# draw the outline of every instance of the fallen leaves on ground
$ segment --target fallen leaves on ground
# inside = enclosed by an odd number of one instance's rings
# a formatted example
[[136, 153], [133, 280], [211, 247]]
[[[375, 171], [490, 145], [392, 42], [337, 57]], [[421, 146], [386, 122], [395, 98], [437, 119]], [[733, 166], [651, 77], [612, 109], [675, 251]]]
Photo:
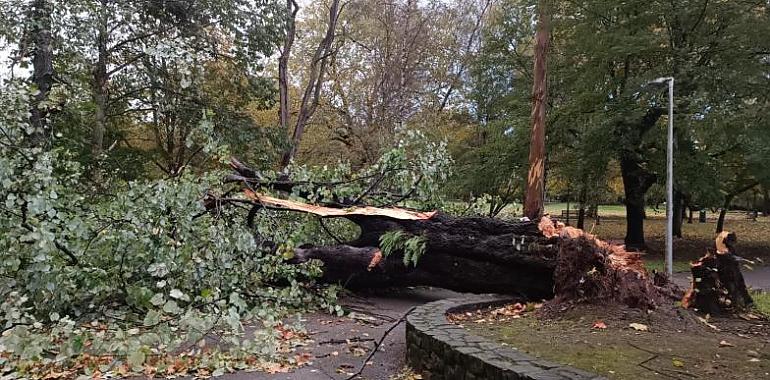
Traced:
[[356, 368], [351, 364], [343, 363], [338, 366], [336, 370], [337, 373], [350, 375], [354, 374], [350, 371]]
[[592, 326], [593, 329], [606, 329], [608, 328], [606, 324], [602, 321], [600, 320], [598, 320], [594, 322]]
[[353, 356], [358, 357], [364, 356], [369, 351], [364, 347], [356, 345], [353, 345], [349, 347], [349, 351], [351, 352]]
[[649, 331], [649, 327], [646, 325], [639, 323], [630, 323], [629, 326], [630, 327], [637, 331]]
[[450, 322], [464, 322], [471, 321], [478, 324], [485, 323], [492, 323], [506, 321], [520, 318], [525, 313], [542, 308], [542, 303], [513, 303], [500, 307], [483, 309], [472, 312], [449, 314], [447, 317]]

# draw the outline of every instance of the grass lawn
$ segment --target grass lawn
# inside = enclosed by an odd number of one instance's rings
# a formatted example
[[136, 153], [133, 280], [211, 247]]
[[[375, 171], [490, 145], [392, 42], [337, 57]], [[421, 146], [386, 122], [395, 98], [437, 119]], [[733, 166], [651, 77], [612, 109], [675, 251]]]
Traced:
[[[702, 256], [708, 248], [713, 248], [718, 213], [707, 211], [707, 223], [698, 223], [696, 214], [693, 224], [683, 223], [683, 238], [674, 238], [674, 271], [689, 271], [689, 262]], [[738, 254], [748, 259], [760, 258], [766, 265], [770, 265], [770, 217], [760, 217], [755, 221], [748, 220], [740, 216], [728, 216], [725, 222], [725, 229], [736, 233], [738, 238]], [[596, 224], [595, 219], [587, 218], [585, 222], [585, 230], [605, 240], [622, 242], [625, 236], [626, 224], [625, 219], [625, 207], [621, 205], [599, 205], [600, 224]], [[648, 247], [646, 260], [651, 268], [662, 269], [665, 246], [665, 207], [657, 209], [648, 207], [647, 212], [648, 217], [645, 221], [645, 236]], [[567, 203], [546, 203], [546, 212], [558, 217], [562, 210], [567, 210]], [[504, 210], [500, 217], [511, 217], [520, 216], [522, 205], [513, 205]], [[577, 204], [571, 203], [569, 208], [573, 209]]]
[[[738, 240], [737, 250], [739, 255], [752, 260], [758, 257], [766, 263], [770, 263], [770, 222], [770, 218], [761, 217], [756, 221], [741, 219], [726, 220], [724, 229], [736, 233]], [[696, 223], [683, 225], [683, 238], [674, 238], [674, 261], [685, 262], [699, 258], [705, 253], [707, 248], [712, 248], [714, 244], [716, 222]], [[645, 222], [645, 237], [648, 248], [648, 260], [652, 262], [663, 257], [665, 249], [665, 233], [666, 221], [662, 218], [648, 218]], [[586, 230], [590, 231], [605, 240], [611, 240], [622, 241], [625, 235], [626, 224], [623, 218], [606, 218], [597, 224], [592, 220], [586, 221]]]

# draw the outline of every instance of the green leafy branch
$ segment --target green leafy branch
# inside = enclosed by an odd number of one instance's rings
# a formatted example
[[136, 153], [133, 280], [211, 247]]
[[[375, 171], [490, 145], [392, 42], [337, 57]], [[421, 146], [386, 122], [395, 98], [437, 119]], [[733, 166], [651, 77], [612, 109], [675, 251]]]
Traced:
[[419, 235], [411, 235], [400, 230], [386, 232], [380, 238], [380, 248], [384, 256], [387, 256], [394, 252], [403, 251], [403, 262], [405, 266], [409, 266], [410, 261], [415, 268], [420, 257], [426, 252], [427, 239], [423, 236]]

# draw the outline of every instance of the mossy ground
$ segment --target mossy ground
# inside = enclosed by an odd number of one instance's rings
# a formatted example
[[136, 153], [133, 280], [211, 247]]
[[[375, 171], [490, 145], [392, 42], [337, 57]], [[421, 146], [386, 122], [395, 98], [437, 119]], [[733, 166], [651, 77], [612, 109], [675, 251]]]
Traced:
[[[477, 334], [495, 340], [538, 357], [590, 371], [612, 379], [714, 379], [770, 379], [770, 322], [762, 320], [746, 320], [737, 318], [708, 320], [718, 331], [702, 322], [688, 311], [673, 308], [671, 313], [645, 313], [625, 308], [590, 306], [567, 310], [557, 319], [541, 319], [534, 313], [525, 313], [521, 317], [496, 320], [472, 317], [461, 323]], [[628, 326], [631, 322], [648, 326], [649, 331], [638, 331]], [[606, 325], [606, 329], [593, 328], [594, 323], [601, 320]], [[770, 299], [764, 295], [758, 299], [764, 306]]]

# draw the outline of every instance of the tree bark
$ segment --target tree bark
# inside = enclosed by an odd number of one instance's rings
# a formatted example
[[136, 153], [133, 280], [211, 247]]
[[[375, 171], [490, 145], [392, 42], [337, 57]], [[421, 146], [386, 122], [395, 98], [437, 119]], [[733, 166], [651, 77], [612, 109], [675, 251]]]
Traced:
[[763, 194], [763, 215], [766, 216], [770, 216], [770, 189], [765, 188]]
[[728, 210], [733, 197], [732, 195], [725, 196], [723, 207], [720, 210], [716, 226], [716, 234], [723, 232], [726, 213]]
[[682, 238], [682, 226], [684, 218], [684, 198], [681, 192], [675, 190], [674, 195], [674, 200], [672, 214], [673, 212], [673, 236], [680, 238]]
[[47, 120], [48, 110], [42, 105], [47, 99], [53, 85], [54, 75], [51, 25], [52, 21], [51, 17], [53, 10], [48, 0], [35, 0], [32, 6], [32, 38], [34, 42], [32, 81], [35, 85], [37, 90], [33, 97], [29, 120], [34, 132], [30, 136], [31, 145], [37, 147], [45, 147], [51, 144], [51, 131]]
[[645, 202], [645, 194], [654, 183], [656, 179], [655, 174], [648, 170], [643, 156], [640, 151], [643, 137], [657, 122], [665, 110], [656, 107], [648, 110], [638, 123], [628, 124], [624, 122], [619, 123], [615, 132], [626, 141], [619, 151], [620, 168], [624, 186], [627, 225], [626, 230], [625, 243], [628, 248], [642, 250], [646, 248], [644, 236]]
[[[681, 299], [681, 292], [663, 280], [658, 284], [644, 271], [640, 254], [627, 252], [618, 246], [612, 246], [575, 228], [561, 226], [544, 217], [538, 225], [532, 222], [511, 223], [489, 218], [456, 218], [439, 213], [428, 219], [416, 220], [399, 220], [381, 216], [351, 215], [346, 217], [361, 227], [361, 237], [347, 244], [330, 247], [302, 247], [295, 250], [293, 263], [302, 263], [312, 259], [323, 261], [324, 268], [323, 281], [342, 284], [350, 288], [426, 285], [441, 287], [457, 291], [481, 293], [491, 292], [513, 294], [532, 300], [553, 298], [552, 304], [583, 302], [619, 303], [633, 308], [652, 309], [674, 299]], [[403, 263], [403, 252], [396, 252], [385, 258], [378, 247], [380, 236], [391, 231], [400, 231], [408, 236], [421, 236], [426, 240], [426, 250], [415, 265]], [[585, 273], [596, 273], [590, 277]]]
[[540, 0], [538, 7], [539, 14], [535, 39], [533, 97], [531, 138], [529, 156], [529, 170], [525, 200], [524, 215], [532, 220], [537, 220], [543, 213], [545, 177], [545, 140], [547, 93], [547, 54], [549, 46], [550, 20], [550, 10], [547, 5], [548, 0]]
[[642, 168], [639, 162], [633, 159], [626, 157], [621, 157], [621, 172], [624, 185], [626, 212], [626, 220], [627, 224], [626, 229], [625, 243], [628, 248], [642, 250], [646, 248], [644, 236], [645, 202], [645, 193], [654, 182], [655, 176]]
[[[359, 215], [347, 217], [361, 228], [361, 235], [355, 240], [344, 245], [329, 247], [303, 247], [295, 251], [295, 262], [304, 262], [310, 259], [318, 259], [324, 263], [324, 282], [341, 283], [350, 288], [423, 285], [436, 286], [463, 292], [494, 292], [520, 295], [532, 299], [550, 298], [553, 294], [553, 273], [556, 263], [557, 252], [554, 240], [544, 237], [534, 222], [510, 223], [489, 218], [456, 218], [440, 213], [427, 220], [400, 220], [384, 217]], [[375, 257], [379, 252], [380, 238], [384, 233], [398, 230], [409, 236], [420, 236], [425, 239], [426, 249], [416, 266], [403, 264], [403, 252], [396, 252], [378, 262]]]
[[714, 315], [742, 310], [754, 303], [748, 291], [740, 269], [740, 265], [735, 250], [736, 237], [735, 233], [721, 232], [716, 239], [716, 254], [709, 252], [703, 257], [691, 264], [691, 269], [693, 281], [690, 289], [683, 298], [682, 303], [684, 307], [694, 308], [703, 313]]
[[108, 59], [107, 38], [108, 40], [107, 9], [106, 0], [102, 0], [100, 10], [97, 41], [98, 56], [92, 72], [92, 96], [95, 107], [95, 116], [91, 139], [91, 154], [93, 162], [92, 175], [93, 182], [97, 184], [101, 182], [102, 178], [101, 164], [107, 120], [107, 112], [108, 92], [107, 94], [108, 76], [107, 71]]
[[[260, 174], [233, 159], [231, 165], [238, 173], [227, 180], [242, 182], [245, 197], [223, 198], [209, 193], [203, 203], [212, 214], [221, 215], [218, 208], [228, 204], [251, 205], [248, 222], [261, 208], [309, 214], [322, 218], [344, 218], [358, 225], [361, 234], [353, 240], [333, 246], [302, 246], [295, 249], [291, 262], [300, 264], [312, 260], [320, 260], [323, 265], [323, 281], [341, 284], [350, 288], [423, 285], [436, 286], [459, 291], [484, 293], [489, 292], [513, 294], [535, 300], [554, 297], [554, 304], [565, 302], [587, 302], [620, 303], [631, 307], [652, 308], [674, 295], [666, 283], [658, 284], [644, 270], [640, 254], [627, 252], [621, 246], [611, 245], [581, 231], [543, 217], [539, 221], [514, 222], [482, 217], [458, 218], [435, 211], [425, 212], [389, 207], [373, 207], [358, 203], [316, 205], [261, 194], [257, 191], [270, 189], [295, 194], [293, 187], [335, 186], [333, 183], [320, 184], [314, 183], [264, 180]], [[267, 242], [263, 246], [269, 249], [276, 244]], [[383, 247], [384, 235], [390, 243]]]
[[282, 49], [279, 58], [279, 119], [282, 130], [289, 131], [290, 115], [290, 111], [288, 73], [288, 65], [292, 47], [295, 39], [296, 27], [296, 17], [299, 7], [295, 0], [287, 0], [286, 3], [287, 8], [286, 35]]

